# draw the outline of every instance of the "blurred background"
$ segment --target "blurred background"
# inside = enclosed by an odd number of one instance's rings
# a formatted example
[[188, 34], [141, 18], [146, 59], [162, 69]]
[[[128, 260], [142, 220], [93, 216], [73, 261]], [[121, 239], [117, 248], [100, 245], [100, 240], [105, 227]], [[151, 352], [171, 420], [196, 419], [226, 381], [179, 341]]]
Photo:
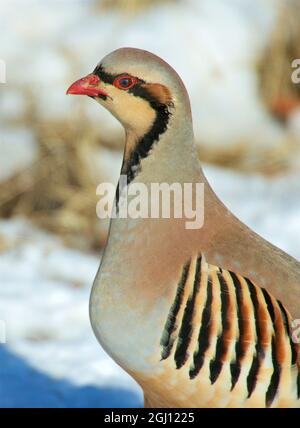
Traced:
[[204, 170], [217, 194], [242, 220], [264, 237], [299, 259], [300, 251], [300, 85], [291, 81], [293, 59], [300, 58], [300, 0], [132, 0], [2, 0], [0, 11], [0, 59], [6, 64], [6, 83], [0, 83], [0, 317], [5, 323], [0, 338], [5, 344], [0, 345], [0, 407], [114, 407], [141, 406], [142, 400], [139, 388], [101, 349], [93, 335], [88, 318], [88, 297], [106, 239], [108, 222], [96, 218], [96, 186], [103, 181], [117, 181], [122, 159], [123, 132], [116, 120], [87, 97], [67, 97], [64, 92], [73, 81], [92, 71], [101, 58], [114, 49], [124, 46], [144, 48], [161, 56], [177, 70], [185, 82], [191, 98], [197, 148]]

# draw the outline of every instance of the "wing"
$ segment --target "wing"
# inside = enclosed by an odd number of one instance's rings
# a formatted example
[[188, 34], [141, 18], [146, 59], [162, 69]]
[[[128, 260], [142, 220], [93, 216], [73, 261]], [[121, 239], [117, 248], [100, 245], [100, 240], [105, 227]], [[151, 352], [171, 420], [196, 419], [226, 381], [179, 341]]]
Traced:
[[171, 361], [178, 371], [185, 369], [191, 381], [200, 377], [211, 385], [221, 383], [224, 394], [237, 392], [245, 395], [245, 401], [262, 392], [267, 407], [275, 404], [275, 401], [284, 396], [299, 400], [300, 396], [300, 379], [298, 361], [299, 346], [292, 341], [291, 330], [291, 317], [285, 307], [266, 290], [241, 275], [207, 263], [204, 256], [200, 255], [190, 260], [183, 268], [175, 295], [166, 320], [161, 340], [161, 357], [163, 361]]

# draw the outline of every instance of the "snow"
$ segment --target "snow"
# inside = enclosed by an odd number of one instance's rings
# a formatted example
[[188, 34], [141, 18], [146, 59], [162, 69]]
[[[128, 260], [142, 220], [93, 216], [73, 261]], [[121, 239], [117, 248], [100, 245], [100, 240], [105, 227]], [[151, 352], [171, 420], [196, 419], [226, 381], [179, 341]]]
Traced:
[[[0, 261], [0, 319], [5, 320], [7, 343], [0, 346], [0, 407], [39, 406], [72, 407], [140, 406], [142, 401], [139, 389], [133, 380], [114, 363], [102, 350], [93, 335], [88, 316], [88, 304], [90, 288], [98, 266], [99, 258], [94, 255], [84, 254], [64, 247], [59, 239], [36, 229], [23, 219], [0, 221], [0, 242], [2, 250]], [[26, 389], [26, 396], [21, 395]]]
[[[7, 343], [0, 346], [0, 406], [46, 406], [65, 407], [118, 406], [123, 407], [138, 406], [142, 404], [141, 391], [134, 381], [107, 356], [95, 339], [88, 318], [88, 304], [90, 289], [101, 258], [97, 255], [84, 253], [65, 247], [59, 238], [39, 230], [23, 219], [0, 220], [0, 318], [6, 322]], [[300, 176], [289, 175], [274, 179], [268, 179], [253, 175], [246, 175], [205, 165], [205, 172], [216, 192], [234, 213], [257, 232], [300, 260], [300, 242], [299, 238], [300, 222]], [[26, 397], [21, 393], [26, 389]]]

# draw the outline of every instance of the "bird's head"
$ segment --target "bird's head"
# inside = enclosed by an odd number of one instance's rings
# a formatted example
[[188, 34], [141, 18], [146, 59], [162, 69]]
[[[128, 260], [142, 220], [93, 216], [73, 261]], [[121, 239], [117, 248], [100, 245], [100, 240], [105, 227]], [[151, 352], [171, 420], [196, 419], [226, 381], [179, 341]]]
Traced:
[[[173, 154], [182, 153], [172, 148], [175, 142], [187, 142], [192, 134], [191, 114], [188, 94], [178, 74], [164, 61], [152, 53], [143, 50], [132, 48], [121, 48], [107, 55], [96, 67], [92, 73], [72, 84], [66, 92], [70, 94], [89, 95], [111, 112], [124, 126], [126, 133], [126, 140], [122, 170], [122, 174], [127, 174], [129, 182], [138, 174], [142, 167], [142, 162], [145, 158], [150, 159], [155, 147], [169, 147]], [[167, 143], [163, 145], [157, 143], [163, 140]]]
[[145, 134], [151, 127], [155, 121], [158, 113], [169, 115], [179, 101], [186, 98], [186, 93], [183, 83], [175, 71], [165, 62], [154, 54], [140, 49], [130, 48], [121, 48], [107, 55], [96, 67], [92, 73], [72, 84], [67, 91], [67, 94], [87, 95], [93, 98], [107, 109], [122, 123], [126, 130], [131, 130], [139, 137]]

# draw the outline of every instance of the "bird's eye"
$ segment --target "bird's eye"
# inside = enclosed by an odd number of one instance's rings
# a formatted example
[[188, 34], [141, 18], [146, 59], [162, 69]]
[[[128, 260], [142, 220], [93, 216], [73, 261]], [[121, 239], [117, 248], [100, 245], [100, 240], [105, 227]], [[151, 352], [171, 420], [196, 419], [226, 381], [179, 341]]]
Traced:
[[116, 78], [113, 83], [117, 88], [127, 90], [133, 87], [137, 82], [137, 78], [131, 76], [125, 75], [124, 75]]

